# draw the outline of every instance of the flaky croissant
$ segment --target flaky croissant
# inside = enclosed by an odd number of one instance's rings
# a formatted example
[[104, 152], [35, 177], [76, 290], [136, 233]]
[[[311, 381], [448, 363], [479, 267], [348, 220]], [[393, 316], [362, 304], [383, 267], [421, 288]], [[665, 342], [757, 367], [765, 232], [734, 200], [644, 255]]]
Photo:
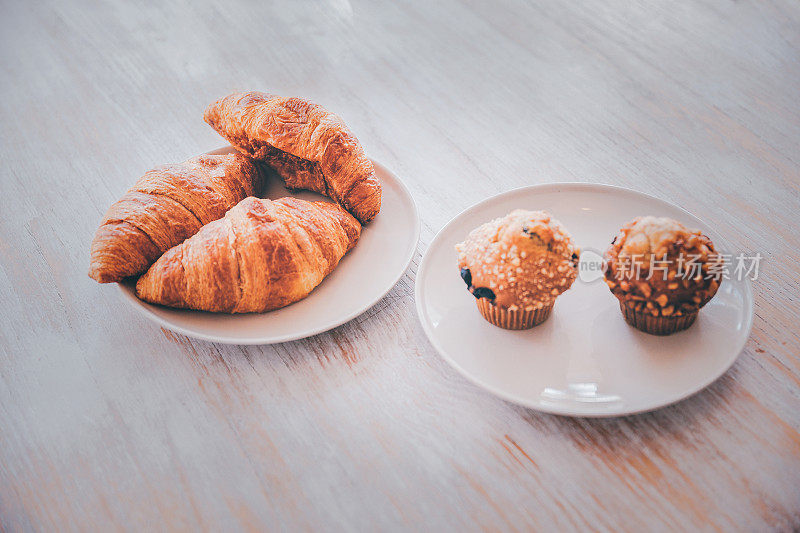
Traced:
[[144, 301], [175, 307], [227, 313], [263, 312], [283, 307], [307, 296], [337, 265], [340, 260], [354, 245], [360, 236], [361, 226], [355, 218], [334, 203], [310, 202], [288, 197], [273, 201], [250, 197], [241, 202], [220, 219], [204, 226], [197, 234], [166, 252], [138, 281], [136, 287], [137, 296]]
[[193, 235], [205, 224], [223, 217], [226, 211], [245, 198], [260, 192], [262, 176], [253, 160], [241, 154], [225, 155], [202, 155], [180, 163], [161, 166], [145, 173], [125, 195], [108, 209], [91, 243], [89, 276], [101, 283], [117, 282], [126, 277], [144, 272], [162, 253]]
[[318, 105], [299, 98], [287, 98], [256, 92], [230, 94], [210, 105], [204, 113], [204, 120], [240, 151], [269, 164], [285, 179], [287, 187], [312, 190], [333, 198], [363, 223], [367, 223], [377, 215], [381, 206], [381, 188], [372, 163], [356, 138], [347, 128], [341, 118]]

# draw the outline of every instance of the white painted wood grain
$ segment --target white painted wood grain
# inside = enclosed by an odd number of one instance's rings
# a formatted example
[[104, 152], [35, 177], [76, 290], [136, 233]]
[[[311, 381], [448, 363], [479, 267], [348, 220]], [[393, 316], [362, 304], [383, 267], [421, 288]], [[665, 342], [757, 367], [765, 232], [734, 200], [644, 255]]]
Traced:
[[[245, 2], [98, 3], [73, 1], [4, 2], [0, 30], [0, 526], [6, 530], [219, 529], [352, 530], [399, 529], [444, 530], [789, 530], [800, 527], [800, 339], [798, 330], [800, 166], [800, 5], [792, 1], [626, 2], [376, 2], [339, 0], [270, 5]], [[766, 256], [755, 290], [757, 315], [751, 340], [734, 368], [707, 391], [656, 413], [614, 420], [575, 420], [544, 415], [502, 402], [462, 380], [435, 354], [416, 319], [412, 295], [416, 263], [393, 291], [363, 316], [324, 335], [284, 345], [242, 348], [200, 342], [159, 330], [122, 302], [112, 287], [99, 286], [86, 276], [89, 242], [103, 212], [146, 169], [223, 145], [201, 117], [208, 102], [240, 88], [309, 97], [342, 115], [371, 154], [407, 181], [422, 213], [421, 251], [449, 218], [485, 197], [521, 185], [560, 181], [604, 182], [631, 187], [681, 205], [717, 227], [736, 249]]]

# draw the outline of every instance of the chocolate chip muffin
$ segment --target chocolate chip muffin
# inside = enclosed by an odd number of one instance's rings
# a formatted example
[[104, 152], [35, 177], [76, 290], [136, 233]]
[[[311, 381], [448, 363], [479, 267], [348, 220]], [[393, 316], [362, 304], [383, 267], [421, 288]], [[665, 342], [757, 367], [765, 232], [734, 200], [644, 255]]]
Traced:
[[619, 300], [620, 308], [628, 324], [644, 332], [659, 335], [668, 335], [687, 328], [695, 321], [699, 311], [715, 294], [719, 286], [722, 260], [710, 239], [698, 230], [690, 230], [674, 219], [645, 216], [636, 218], [624, 225], [605, 253], [605, 280], [611, 291]]
[[569, 289], [577, 276], [579, 250], [563, 226], [544, 211], [515, 210], [505, 216], [484, 224], [472, 231], [464, 241], [456, 246], [461, 276], [477, 301], [478, 308], [484, 318], [493, 324], [506, 329], [529, 329], [545, 321], [551, 313], [557, 296]]

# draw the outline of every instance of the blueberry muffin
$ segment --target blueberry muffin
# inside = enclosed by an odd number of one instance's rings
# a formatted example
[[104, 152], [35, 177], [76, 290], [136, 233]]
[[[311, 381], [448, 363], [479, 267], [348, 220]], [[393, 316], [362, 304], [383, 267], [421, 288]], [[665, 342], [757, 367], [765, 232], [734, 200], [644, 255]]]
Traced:
[[623, 226], [605, 253], [605, 280], [611, 291], [619, 300], [620, 308], [627, 323], [644, 332], [659, 335], [668, 335], [687, 328], [695, 321], [699, 310], [716, 294], [719, 285], [722, 260], [710, 239], [698, 230], [690, 230], [674, 219], [646, 216], [636, 218]]
[[551, 313], [557, 296], [569, 289], [577, 276], [579, 250], [569, 234], [559, 222], [543, 211], [515, 210], [505, 216], [484, 224], [472, 231], [464, 241], [456, 246], [461, 276], [477, 302], [478, 309], [486, 320], [495, 325], [507, 329], [529, 329], [545, 321]]

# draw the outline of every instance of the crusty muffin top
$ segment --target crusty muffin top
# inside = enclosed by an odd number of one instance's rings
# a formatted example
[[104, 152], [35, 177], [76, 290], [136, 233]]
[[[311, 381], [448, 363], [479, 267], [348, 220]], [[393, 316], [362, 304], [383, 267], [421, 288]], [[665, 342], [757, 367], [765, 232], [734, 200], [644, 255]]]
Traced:
[[486, 223], [471, 232], [465, 241], [456, 246], [461, 274], [475, 298], [486, 297], [503, 308], [531, 310], [551, 306], [556, 297], [569, 288], [577, 276], [579, 250], [564, 227], [547, 212], [516, 209], [506, 216]]
[[722, 266], [722, 258], [716, 251], [710, 239], [698, 230], [690, 230], [676, 220], [661, 217], [645, 216], [636, 218], [623, 226], [604, 255], [606, 283], [617, 298], [626, 305], [655, 316], [679, 316], [695, 312], [712, 298], [718, 289], [720, 280], [713, 275]]

